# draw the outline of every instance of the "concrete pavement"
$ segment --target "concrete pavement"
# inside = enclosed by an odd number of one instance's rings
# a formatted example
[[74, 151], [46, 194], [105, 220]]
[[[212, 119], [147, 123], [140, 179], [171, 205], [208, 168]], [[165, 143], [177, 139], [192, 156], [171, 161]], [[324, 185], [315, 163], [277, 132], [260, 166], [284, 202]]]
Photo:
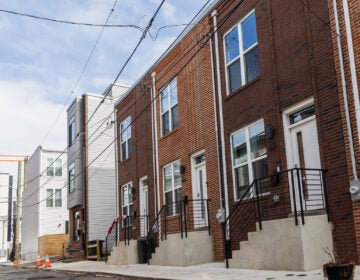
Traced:
[[[109, 265], [104, 262], [88, 261], [81, 261], [69, 263], [55, 262], [51, 263], [51, 268], [47, 269], [74, 272], [83, 272], [106, 275], [108, 274], [122, 276], [127, 276], [132, 279], [159, 279], [188, 280], [192, 279], [201, 280], [218, 280], [222, 279], [227, 280], [243, 279], [250, 280], [290, 280], [297, 279], [320, 280], [324, 280], [321, 269], [309, 272], [277, 271], [252, 270], [242, 269], [225, 269], [223, 263], [211, 263], [202, 265], [186, 267], [178, 267], [160, 266], [141, 264], [123, 266], [117, 265]], [[360, 280], [360, 266], [357, 266], [355, 278], [356, 280]], [[31, 267], [28, 263], [26, 267]]]

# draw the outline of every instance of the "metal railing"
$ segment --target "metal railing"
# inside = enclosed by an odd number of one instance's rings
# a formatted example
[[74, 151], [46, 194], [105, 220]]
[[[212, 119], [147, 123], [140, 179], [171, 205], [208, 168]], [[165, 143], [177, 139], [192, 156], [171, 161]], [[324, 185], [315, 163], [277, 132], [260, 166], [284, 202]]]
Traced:
[[171, 204], [163, 205], [152, 225], [147, 236], [147, 260], [150, 265], [151, 254], [155, 252], [155, 248], [159, 246], [160, 240], [166, 240], [168, 234], [180, 233], [181, 238], [187, 238], [189, 232], [197, 230], [207, 230], [210, 236], [211, 232], [209, 213], [209, 199], [188, 200], [186, 196], [184, 199]]
[[107, 264], [108, 258], [109, 254], [110, 256], [111, 251], [114, 246], [117, 246], [119, 239], [119, 229], [121, 225], [121, 217], [118, 217], [113, 221], [108, 230], [108, 231], [107, 235], [105, 239], [105, 251], [103, 252], [105, 256], [105, 260]]
[[305, 222], [305, 212], [313, 211], [325, 210], [329, 221], [330, 221], [326, 184], [326, 170], [318, 169], [310, 169], [294, 168], [281, 172], [275, 173], [269, 176], [254, 180], [251, 185], [239, 191], [240, 200], [235, 202], [228, 216], [222, 225], [223, 229], [224, 242], [226, 265], [228, 268], [228, 259], [232, 257], [232, 251], [240, 249], [240, 242], [247, 240], [248, 231], [256, 231], [256, 223], [262, 231], [262, 221], [286, 218], [293, 216], [295, 225], [299, 225], [299, 218], [304, 226]]

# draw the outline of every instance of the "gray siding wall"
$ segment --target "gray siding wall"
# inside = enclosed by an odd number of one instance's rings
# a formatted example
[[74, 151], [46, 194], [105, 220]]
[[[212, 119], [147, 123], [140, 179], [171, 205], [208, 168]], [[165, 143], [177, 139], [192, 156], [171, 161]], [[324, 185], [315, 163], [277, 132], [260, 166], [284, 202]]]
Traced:
[[[83, 203], [83, 192], [82, 185], [83, 177], [82, 173], [83, 167], [83, 135], [80, 135], [70, 147], [68, 147], [68, 159], [67, 164], [69, 168], [73, 162], [75, 165], [75, 191], [71, 193], [68, 193], [67, 209], [74, 207]], [[67, 112], [67, 121], [68, 125], [71, 118], [75, 115], [75, 135], [82, 131], [83, 125], [83, 119], [82, 98], [76, 98], [72, 105], [70, 107]], [[67, 193], [69, 190], [67, 187]]]

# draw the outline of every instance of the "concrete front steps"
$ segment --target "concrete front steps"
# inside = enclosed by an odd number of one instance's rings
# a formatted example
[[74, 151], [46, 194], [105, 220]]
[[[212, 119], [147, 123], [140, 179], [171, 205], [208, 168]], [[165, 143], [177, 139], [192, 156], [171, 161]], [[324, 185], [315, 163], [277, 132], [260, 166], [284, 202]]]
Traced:
[[167, 235], [167, 239], [160, 242], [159, 246], [155, 250], [155, 254], [153, 252], [150, 260], [150, 264], [154, 265], [173, 266], [188, 266], [208, 263], [213, 261], [213, 249], [212, 236], [206, 231], [197, 231], [193, 232], [187, 232], [187, 238], [183, 237], [182, 239], [180, 234], [175, 234]]
[[[188, 232], [186, 239], [185, 236], [185, 232], [182, 239], [180, 233], [167, 235], [167, 239], [160, 242], [159, 247], [155, 248], [155, 253], [152, 253], [150, 261], [150, 265], [177, 266], [188, 266], [208, 263], [213, 261], [213, 250], [212, 237], [208, 235], [208, 231], [198, 231], [194, 232]], [[119, 242], [117, 246], [114, 246], [108, 259], [108, 264], [119, 265], [130, 265], [139, 263], [138, 252], [138, 245], [137, 240], [131, 240], [129, 245], [124, 242]]]
[[259, 226], [257, 223], [257, 232], [248, 232], [248, 241], [240, 241], [240, 250], [232, 251], [232, 259], [229, 259], [229, 268], [236, 268], [266, 270], [310, 271], [321, 268], [323, 264], [329, 261], [329, 257], [324, 251], [327, 247], [332, 252], [333, 248], [333, 244], [331, 224], [327, 220], [327, 215], [318, 215], [316, 216], [305, 216], [305, 224], [301, 225], [301, 219], [299, 219], [299, 226], [295, 225], [294, 218], [289, 218], [262, 222], [262, 230], [259, 230]]

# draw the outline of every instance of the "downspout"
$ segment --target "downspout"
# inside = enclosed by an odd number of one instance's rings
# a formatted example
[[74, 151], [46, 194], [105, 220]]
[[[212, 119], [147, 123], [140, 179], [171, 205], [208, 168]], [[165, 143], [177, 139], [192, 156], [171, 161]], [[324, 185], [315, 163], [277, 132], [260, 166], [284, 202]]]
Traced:
[[218, 11], [214, 10], [211, 15], [213, 19], [213, 23], [215, 43], [215, 49], [216, 67], [218, 99], [220, 127], [221, 145], [222, 160], [223, 174], [224, 189], [225, 203], [225, 218], [229, 213], [229, 208], [228, 189], [227, 176], [226, 159], [225, 148], [224, 125], [223, 117], [222, 98], [221, 84], [220, 67], [219, 50], [218, 37], [217, 16], [217, 12]]
[[219, 150], [220, 148], [218, 132], [218, 120], [216, 106], [216, 94], [215, 75], [214, 71], [213, 50], [213, 44], [211, 36], [210, 39], [210, 51], [211, 59], [212, 79], [212, 89], [213, 93], [214, 111], [215, 130], [216, 136], [216, 145], [217, 159], [217, 163], [219, 191], [219, 203], [220, 209], [223, 209], [222, 190], [221, 169], [220, 164], [221, 166], [220, 159], [220, 154]]
[[116, 141], [115, 142], [115, 201], [116, 205], [115, 214], [115, 218], [118, 218], [120, 215], [119, 210], [119, 206], [118, 201], [119, 203], [118, 190], [118, 186], [119, 182], [118, 173], [119, 170], [118, 165], [118, 148], [117, 129], [117, 109], [115, 109], [114, 114], [114, 122], [113, 120], [114, 128], [114, 136]]
[[155, 194], [155, 200], [156, 200], [156, 194], [157, 196], [157, 204], [156, 201], [155, 201], [157, 207], [157, 211], [155, 208], [155, 218], [160, 210], [160, 196], [159, 175], [159, 170], [158, 149], [158, 137], [157, 122], [157, 118], [156, 97], [156, 74], [154, 71], [152, 74], [152, 83], [153, 81], [152, 89], [151, 94], [152, 92], [152, 100], [151, 100], [153, 107], [153, 135], [155, 143], [155, 153], [154, 157], [155, 163], [154, 182]]
[[350, 152], [351, 161], [352, 169], [353, 176], [355, 181], [358, 181], [357, 171], [356, 170], [356, 163], [354, 147], [353, 139], [353, 135], [351, 127], [350, 115], [349, 113], [348, 96], [346, 82], [345, 75], [343, 55], [340, 35], [340, 31], [338, 15], [337, 4], [336, 0], [333, 0], [334, 18], [335, 19], [336, 33], [337, 44], [339, 60], [342, 87], [344, 106], [345, 112], [346, 122], [348, 133], [348, 137]]
[[355, 61], [353, 43], [351, 28], [350, 18], [349, 11], [348, 2], [347, 0], [343, 0], [343, 9], [345, 25], [347, 41], [350, 70], [352, 84], [354, 104], [355, 106], [356, 123], [357, 125], [358, 139], [360, 139], [360, 109], [359, 92], [357, 78]]

